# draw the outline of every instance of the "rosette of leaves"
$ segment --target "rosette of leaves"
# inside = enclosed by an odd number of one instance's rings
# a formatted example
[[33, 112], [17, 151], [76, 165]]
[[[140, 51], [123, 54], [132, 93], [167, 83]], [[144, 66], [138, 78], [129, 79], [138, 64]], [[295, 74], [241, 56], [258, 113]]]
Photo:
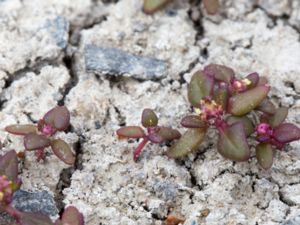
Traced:
[[6, 127], [5, 130], [11, 134], [20, 135], [24, 137], [24, 146], [26, 151], [34, 151], [37, 157], [37, 161], [44, 160], [45, 156], [45, 148], [50, 147], [55, 155], [66, 164], [73, 165], [75, 161], [75, 156], [68, 144], [64, 140], [54, 138], [53, 136], [56, 132], [61, 131], [66, 131], [70, 124], [70, 114], [68, 110], [65, 106], [56, 106], [45, 114], [42, 119], [40, 119], [37, 125], [32, 124], [16, 125], [11, 125]]
[[141, 120], [142, 125], [145, 129], [139, 126], [128, 126], [122, 127], [116, 131], [119, 138], [141, 138], [142, 140], [135, 150], [133, 156], [134, 161], [138, 161], [137, 160], [142, 150], [147, 143], [150, 142], [158, 144], [180, 138], [180, 134], [178, 130], [167, 127], [162, 126], [158, 126], [158, 117], [152, 109], [145, 108], [142, 113]]

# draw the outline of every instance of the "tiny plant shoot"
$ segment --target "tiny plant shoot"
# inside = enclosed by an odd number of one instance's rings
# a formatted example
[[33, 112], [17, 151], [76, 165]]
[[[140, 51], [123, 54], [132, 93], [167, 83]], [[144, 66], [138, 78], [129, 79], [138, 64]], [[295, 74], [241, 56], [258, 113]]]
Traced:
[[69, 127], [70, 123], [70, 114], [68, 110], [65, 106], [56, 106], [56, 107], [47, 112], [42, 119], [39, 120], [37, 125], [28, 124], [22, 125], [11, 125], [6, 127], [5, 130], [10, 133], [15, 135], [19, 135], [23, 136], [24, 142], [24, 147], [26, 151], [34, 151], [38, 161], [45, 159], [45, 148], [50, 146], [54, 154], [61, 160], [66, 164], [73, 165], [75, 161], [75, 156], [67, 143], [63, 140], [54, 138], [53, 136], [56, 132], [61, 131], [65, 131]]
[[48, 216], [41, 214], [37, 212], [24, 212], [20, 211], [13, 207], [11, 205], [13, 199], [13, 195], [16, 191], [20, 189], [22, 183], [18, 176], [18, 163], [16, 151], [12, 150], [6, 153], [0, 157], [0, 212], [5, 212], [12, 216], [15, 220], [18, 225], [84, 225], [84, 221], [83, 216], [74, 206], [70, 206], [65, 209], [60, 218], [53, 222]]
[[[268, 97], [270, 87], [266, 78], [260, 76], [256, 73], [251, 73], [243, 79], [236, 78], [235, 73], [231, 68], [222, 65], [210, 64], [202, 70], [195, 73], [192, 77], [188, 87], [188, 99], [194, 109], [194, 114], [185, 116], [181, 121], [181, 126], [189, 128], [172, 147], [168, 150], [167, 155], [173, 158], [181, 158], [198, 149], [204, 139], [208, 129], [216, 129], [218, 133], [218, 138], [217, 147], [218, 151], [224, 158], [239, 162], [246, 161], [250, 158], [250, 147], [248, 143], [249, 137], [255, 140], [256, 157], [259, 164], [263, 169], [268, 169], [272, 166], [275, 150], [282, 150], [286, 144], [300, 139], [300, 129], [295, 125], [291, 123], [285, 122], [288, 112], [288, 108], [284, 107], [277, 108]], [[157, 129], [157, 117], [151, 110], [147, 109], [143, 111], [142, 123], [148, 130], [147, 136], [140, 127], [128, 127], [120, 128], [117, 132], [118, 136], [139, 138], [143, 138], [143, 140], [135, 152], [135, 160], [142, 148], [149, 140], [156, 143], [160, 142], [167, 139], [163, 137], [170, 137], [170, 139], [176, 139], [180, 136], [172, 129], [164, 130], [163, 136], [162, 138], [159, 132], [155, 131]], [[149, 121], [155, 121], [150, 124]]]

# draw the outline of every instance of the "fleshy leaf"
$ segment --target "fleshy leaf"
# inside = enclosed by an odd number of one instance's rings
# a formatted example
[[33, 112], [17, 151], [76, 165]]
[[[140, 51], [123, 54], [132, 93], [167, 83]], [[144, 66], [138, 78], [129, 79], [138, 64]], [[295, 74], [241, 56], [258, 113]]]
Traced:
[[24, 136], [24, 145], [26, 150], [34, 150], [44, 148], [49, 146], [50, 144], [50, 140], [46, 137], [45, 136], [33, 133], [31, 133]]
[[200, 100], [204, 97], [211, 95], [212, 93], [213, 88], [214, 84], [214, 80], [213, 78], [209, 76], [204, 74], [202, 71], [197, 71], [192, 77], [188, 87], [188, 98], [191, 104], [195, 107], [199, 107], [200, 105]]
[[234, 71], [230, 68], [222, 65], [214, 64], [209, 64], [208, 66], [204, 67], [204, 74], [208, 76], [214, 77], [216, 80], [224, 82], [230, 84], [232, 81], [235, 75]]
[[77, 208], [73, 206], [68, 206], [64, 211], [61, 220], [63, 225], [80, 225], [84, 225], [84, 220], [83, 215], [79, 212]]
[[268, 83], [268, 79], [266, 77], [262, 76], [260, 76], [259, 79], [257, 86], [267, 85], [266, 84]]
[[53, 225], [53, 224], [50, 218], [47, 216], [37, 213], [26, 212], [22, 212], [20, 215], [20, 224], [23, 225]]
[[0, 175], [6, 175], [8, 179], [9, 180], [14, 182], [15, 184], [18, 180], [18, 163], [17, 156], [15, 150], [11, 150], [4, 154], [5, 155], [0, 156]]
[[250, 80], [251, 82], [251, 84], [247, 87], [252, 88], [256, 87], [259, 81], [259, 77], [258, 73], [254, 72], [255, 73], [252, 73], [247, 76], [246, 75], [246, 79]]
[[17, 125], [12, 125], [5, 127], [5, 130], [10, 133], [12, 134], [19, 135], [25, 135], [31, 133], [35, 133], [37, 129], [38, 128], [34, 125], [28, 124], [24, 125], [20, 125], [16, 124]]
[[262, 101], [266, 98], [270, 88], [269, 86], [257, 86], [257, 87], [235, 95], [230, 98], [229, 97], [228, 109], [229, 113], [230, 113], [236, 116], [241, 116], [246, 114], [261, 104]]
[[206, 128], [198, 128], [194, 129], [188, 129], [174, 145], [168, 150], [167, 154], [169, 157], [176, 158], [184, 157], [185, 156], [198, 148], [202, 142], [205, 136], [206, 132]]
[[44, 115], [43, 119], [45, 123], [52, 126], [58, 130], [61, 131], [63, 131], [68, 128], [68, 127], [70, 123], [70, 114], [68, 110], [65, 106], [57, 106], [49, 111]]
[[155, 132], [148, 135], [149, 140], [154, 143], [160, 143], [164, 141], [172, 141], [172, 140], [180, 138], [181, 135], [178, 130], [166, 127], [157, 127]]
[[256, 157], [258, 161], [258, 162], [262, 168], [266, 170], [270, 168], [272, 168], [271, 167], [273, 163], [274, 151], [271, 145], [267, 143], [261, 143], [257, 145], [256, 150]]
[[171, 1], [169, 0], [144, 0], [143, 11], [148, 14], [151, 14], [155, 12], [163, 7], [169, 2]]
[[142, 113], [142, 115], [141, 122], [144, 127], [152, 127], [157, 126], [158, 122], [158, 119], [155, 113], [152, 109], [144, 109]]
[[128, 126], [120, 128], [116, 131], [116, 132], [119, 137], [122, 138], [141, 138], [145, 136], [144, 130], [141, 127], [137, 126]]
[[207, 127], [207, 123], [202, 120], [201, 120], [200, 116], [194, 115], [190, 115], [185, 117], [181, 120], [181, 124], [183, 127], [190, 128], [205, 128]]
[[221, 155], [225, 158], [235, 161], [245, 161], [249, 159], [250, 155], [250, 151], [246, 138], [246, 136], [243, 125], [241, 122], [237, 122], [230, 126], [223, 129], [219, 129], [219, 133], [218, 150]]
[[274, 134], [273, 134], [276, 140], [282, 143], [287, 143], [298, 140], [300, 139], [300, 129], [296, 126], [294, 124], [288, 123], [284, 123], [282, 124], [281, 124], [277, 127], [274, 130]]
[[226, 110], [229, 96], [229, 92], [228, 85], [226, 83], [222, 82], [216, 86], [214, 90], [214, 94], [213, 98], [217, 104], [222, 106], [223, 107], [221, 108]]
[[280, 125], [286, 118], [288, 114], [288, 108], [286, 107], [280, 107], [282, 108], [278, 108], [274, 115], [269, 119], [269, 124], [274, 128]]
[[75, 162], [75, 156], [68, 144], [64, 141], [60, 139], [56, 139], [51, 141], [51, 147], [53, 151], [54, 154], [61, 160], [65, 163], [71, 165], [73, 165]]
[[252, 134], [255, 130], [254, 124], [253, 123], [251, 119], [246, 116], [241, 117], [229, 116], [230, 117], [226, 118], [226, 122], [230, 125], [231, 125], [237, 122], [241, 122], [243, 124], [246, 136], [248, 136]]
[[217, 0], [203, 0], [203, 3], [206, 10], [208, 14], [209, 14], [213, 15], [217, 13], [219, 8], [219, 1]]
[[276, 112], [276, 108], [274, 104], [269, 100], [268, 99], [264, 99], [261, 103], [256, 109], [262, 112], [270, 114], [274, 114]]

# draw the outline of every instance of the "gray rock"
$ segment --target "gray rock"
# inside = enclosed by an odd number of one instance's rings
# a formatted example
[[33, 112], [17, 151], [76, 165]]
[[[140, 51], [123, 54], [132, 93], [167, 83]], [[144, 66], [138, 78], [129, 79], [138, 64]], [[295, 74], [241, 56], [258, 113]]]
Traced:
[[294, 218], [287, 221], [282, 224], [283, 225], [299, 225], [300, 223], [300, 216], [298, 216]]
[[100, 47], [93, 45], [85, 45], [85, 58], [86, 70], [97, 73], [106, 73], [116, 75], [125, 75], [133, 77], [137, 79], [145, 80], [154, 79], [159, 79], [165, 77], [167, 72], [167, 66], [166, 62], [150, 57], [136, 56], [118, 49], [114, 48], [108, 48]]
[[21, 211], [32, 212], [38, 212], [46, 215], [53, 216], [57, 215], [58, 213], [53, 197], [46, 191], [36, 192], [28, 192], [23, 190], [19, 190], [14, 194], [13, 199], [13, 203], [12, 201], [13, 207], [14, 207]]
[[54, 40], [56, 41], [57, 46], [58, 46], [63, 49], [64, 48], [67, 46], [68, 41], [68, 37], [69, 23], [65, 18], [61, 16], [57, 16], [55, 19], [46, 21], [46, 26]]

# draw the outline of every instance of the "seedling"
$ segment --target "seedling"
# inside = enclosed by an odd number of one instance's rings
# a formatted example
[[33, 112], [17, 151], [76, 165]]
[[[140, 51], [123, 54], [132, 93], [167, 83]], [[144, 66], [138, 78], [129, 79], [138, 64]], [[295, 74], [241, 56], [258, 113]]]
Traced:
[[158, 126], [158, 118], [154, 111], [150, 109], [144, 109], [141, 118], [141, 122], [144, 128], [146, 128], [146, 133], [143, 128], [139, 126], [129, 126], [123, 127], [117, 130], [117, 135], [121, 138], [142, 138], [142, 140], [135, 150], [133, 156], [134, 161], [138, 161], [137, 160], [140, 154], [145, 145], [150, 141], [150, 142], [159, 144], [166, 141], [171, 141], [180, 138], [180, 133], [176, 130], [168, 127]]
[[19, 135], [23, 136], [24, 142], [24, 146], [26, 151], [34, 151], [38, 161], [45, 159], [45, 148], [50, 146], [54, 154], [61, 160], [67, 164], [73, 165], [75, 161], [75, 156], [72, 151], [68, 144], [64, 140], [54, 138], [53, 136], [56, 132], [61, 131], [65, 131], [69, 127], [70, 123], [70, 114], [68, 110], [65, 106], [57, 106], [46, 113], [42, 119], [40, 119], [37, 125], [28, 124], [22, 125], [10, 125], [5, 128], [6, 131], [12, 134]]
[[5, 212], [11, 215], [16, 221], [17, 225], [84, 225], [83, 215], [73, 206], [70, 206], [65, 209], [60, 219], [57, 219], [54, 224], [49, 217], [40, 213], [22, 212], [18, 210], [11, 206], [13, 195], [16, 191], [20, 189], [22, 183], [18, 176], [18, 163], [16, 151], [12, 150], [5, 154], [0, 156], [0, 211]]

